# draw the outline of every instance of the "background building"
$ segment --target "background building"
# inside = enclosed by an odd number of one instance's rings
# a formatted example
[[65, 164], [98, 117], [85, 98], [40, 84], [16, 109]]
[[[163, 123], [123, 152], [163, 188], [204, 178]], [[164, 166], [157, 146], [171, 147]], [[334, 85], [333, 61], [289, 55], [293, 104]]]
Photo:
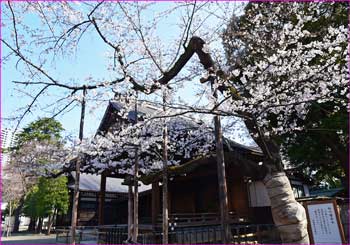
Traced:
[[17, 141], [17, 135], [22, 131], [20, 130], [16, 130], [18, 131], [14, 132], [14, 129], [9, 128], [5, 128], [1, 130], [1, 162], [2, 166], [8, 163], [10, 159], [10, 156], [7, 150], [6, 149], [13, 147], [14, 147]]

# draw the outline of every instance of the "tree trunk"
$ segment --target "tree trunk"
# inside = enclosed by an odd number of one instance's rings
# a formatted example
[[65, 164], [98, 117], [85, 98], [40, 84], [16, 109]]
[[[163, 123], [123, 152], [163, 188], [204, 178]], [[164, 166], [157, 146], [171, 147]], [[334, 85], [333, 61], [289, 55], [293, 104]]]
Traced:
[[8, 218], [9, 216], [7, 224], [5, 224], [6, 226], [6, 237], [8, 237], [10, 235], [12, 223], [11, 220], [12, 222], [11, 216], [12, 218], [12, 203], [13, 202], [9, 201], [9, 213]]
[[269, 174], [265, 177], [263, 181], [266, 187], [268, 195], [270, 199], [271, 203], [271, 209], [274, 222], [278, 229], [280, 234], [281, 239], [283, 243], [302, 244], [309, 244], [309, 238], [307, 230], [307, 222], [306, 213], [304, 207], [299, 203], [295, 200], [294, 196], [289, 180], [284, 172], [278, 172]]
[[283, 243], [304, 244], [309, 244], [309, 238], [307, 228], [307, 223], [306, 212], [303, 206], [296, 201], [289, 181], [283, 170], [280, 153], [280, 145], [271, 137], [265, 137], [264, 133], [254, 120], [245, 120], [245, 123], [250, 133], [257, 135], [254, 139], [264, 153], [264, 162], [260, 172], [261, 172], [264, 177], [263, 181], [267, 191], [270, 200], [273, 219], [276, 226], [279, 231], [281, 239]]
[[14, 211], [14, 223], [13, 232], [19, 232], [20, 220], [20, 216], [24, 203], [24, 197], [22, 197], [19, 202], [19, 204], [15, 210]]
[[37, 219], [33, 217], [31, 217], [30, 220], [30, 222], [28, 226], [28, 231], [30, 232], [34, 232], [35, 231], [35, 227], [36, 225]]
[[47, 233], [45, 234], [50, 235], [51, 229], [53, 222], [53, 215], [55, 214], [50, 214], [52, 215], [49, 215], [48, 223], [47, 232]]
[[38, 221], [37, 229], [36, 232], [40, 234], [42, 231], [43, 219], [41, 216]]

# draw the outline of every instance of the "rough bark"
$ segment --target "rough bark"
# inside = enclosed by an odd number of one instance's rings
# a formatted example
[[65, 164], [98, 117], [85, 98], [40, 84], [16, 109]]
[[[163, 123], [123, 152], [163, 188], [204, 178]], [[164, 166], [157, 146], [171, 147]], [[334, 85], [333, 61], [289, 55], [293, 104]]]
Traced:
[[263, 182], [267, 190], [271, 205], [271, 210], [274, 222], [280, 232], [280, 236], [283, 243], [304, 244], [309, 244], [309, 238], [307, 228], [307, 222], [306, 213], [304, 207], [296, 201], [288, 178], [283, 171], [283, 167], [280, 155], [280, 145], [271, 137], [264, 137], [263, 133], [254, 120], [245, 120], [245, 123], [249, 131], [258, 137], [254, 137], [254, 139], [264, 153], [264, 160], [262, 168], [262, 176], [265, 176]]
[[266, 187], [268, 195], [270, 199], [271, 203], [271, 209], [274, 222], [278, 229], [280, 234], [281, 239], [283, 243], [300, 244], [309, 244], [309, 238], [307, 230], [307, 219], [305, 210], [303, 206], [295, 200], [293, 192], [289, 181], [287, 177], [284, 172], [275, 172], [277, 173], [268, 174], [264, 179], [264, 183]]

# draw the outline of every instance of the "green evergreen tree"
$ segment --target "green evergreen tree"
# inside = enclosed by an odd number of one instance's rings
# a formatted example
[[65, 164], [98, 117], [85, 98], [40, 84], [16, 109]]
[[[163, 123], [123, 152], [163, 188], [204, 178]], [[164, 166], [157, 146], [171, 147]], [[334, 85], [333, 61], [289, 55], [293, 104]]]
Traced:
[[[292, 167], [296, 167], [313, 178], [318, 182], [327, 182], [332, 186], [337, 186], [342, 183], [346, 189], [349, 184], [349, 178], [348, 151], [349, 147], [348, 114], [346, 106], [341, 102], [347, 100], [343, 92], [345, 87], [339, 87], [337, 95], [332, 95], [339, 98], [339, 102], [335, 101], [325, 103], [319, 102], [314, 102], [306, 118], [302, 119], [295, 115], [289, 119], [291, 123], [297, 119], [296, 131], [290, 132], [274, 137], [277, 142], [282, 145], [281, 149], [289, 159]], [[296, 24], [298, 16], [289, 10], [291, 3], [260, 3], [258, 8], [253, 7], [254, 3], [249, 3], [245, 9], [244, 15], [233, 17], [223, 36], [224, 44], [229, 65], [232, 70], [263, 61], [268, 53], [272, 55], [280, 46], [278, 37], [285, 25], [290, 23]], [[319, 13], [314, 13], [309, 10], [310, 3], [298, 3], [299, 7], [303, 10], [303, 14], [307, 14], [316, 18], [304, 24], [303, 30], [312, 33], [312, 37], [307, 37], [301, 40], [303, 45], [318, 40], [326, 33], [329, 27], [347, 26], [349, 4], [344, 2], [340, 3], [327, 3], [319, 4]], [[283, 15], [278, 16], [278, 21], [270, 22], [266, 19], [265, 29], [256, 28], [253, 20], [259, 15], [268, 17], [270, 13], [275, 13], [276, 8], [280, 8]], [[309, 61], [309, 65], [321, 64], [326, 61], [319, 55]], [[278, 115], [270, 114], [269, 119], [271, 127], [277, 127]], [[235, 82], [243, 95], [246, 93], [239, 79]], [[342, 67], [346, 61], [340, 58], [337, 62]], [[343, 42], [342, 50], [346, 50], [347, 43]], [[288, 77], [283, 77], [282, 80], [288, 80]], [[289, 49], [295, 49], [292, 45]], [[277, 76], [270, 79], [280, 78]]]
[[[44, 217], [51, 217], [57, 214], [57, 212], [66, 212], [66, 206], [69, 202], [64, 203], [67, 198], [65, 194], [67, 190], [65, 177], [45, 180], [45, 178], [41, 177], [38, 169], [35, 169], [38, 165], [51, 163], [52, 159], [52, 152], [35, 152], [41, 145], [47, 149], [59, 151], [63, 146], [62, 138], [61, 134], [63, 130], [61, 123], [52, 118], [41, 118], [31, 123], [24, 128], [22, 132], [18, 134], [17, 143], [13, 150], [11, 149], [11, 164], [13, 168], [21, 169], [13, 172], [18, 172], [24, 186], [24, 192], [15, 211], [15, 220], [14, 231], [18, 231], [19, 227], [19, 216], [22, 211], [31, 218], [32, 223], [28, 229], [33, 230], [36, 219], [39, 219], [39, 232], [41, 228], [42, 221]], [[58, 199], [55, 193], [58, 193], [62, 199]], [[27, 171], [20, 171], [25, 168]], [[53, 219], [50, 219], [52, 225]], [[23, 204], [26, 207], [23, 209]]]

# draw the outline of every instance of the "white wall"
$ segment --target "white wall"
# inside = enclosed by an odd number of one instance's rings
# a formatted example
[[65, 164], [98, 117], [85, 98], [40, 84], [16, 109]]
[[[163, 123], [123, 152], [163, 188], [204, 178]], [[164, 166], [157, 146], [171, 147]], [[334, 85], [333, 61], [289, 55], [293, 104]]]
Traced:
[[[264, 185], [261, 181], [255, 181], [248, 183], [248, 185], [249, 197], [250, 207], [259, 207], [270, 206], [270, 200], [268, 196], [267, 191]], [[291, 184], [299, 185], [303, 186], [304, 190], [305, 196], [309, 196], [309, 190], [308, 186], [299, 181], [295, 181], [293, 180], [292, 179]]]
[[264, 185], [261, 181], [256, 181], [248, 183], [249, 196], [250, 206], [253, 207], [259, 207], [270, 206], [270, 201], [268, 196], [267, 191]]

